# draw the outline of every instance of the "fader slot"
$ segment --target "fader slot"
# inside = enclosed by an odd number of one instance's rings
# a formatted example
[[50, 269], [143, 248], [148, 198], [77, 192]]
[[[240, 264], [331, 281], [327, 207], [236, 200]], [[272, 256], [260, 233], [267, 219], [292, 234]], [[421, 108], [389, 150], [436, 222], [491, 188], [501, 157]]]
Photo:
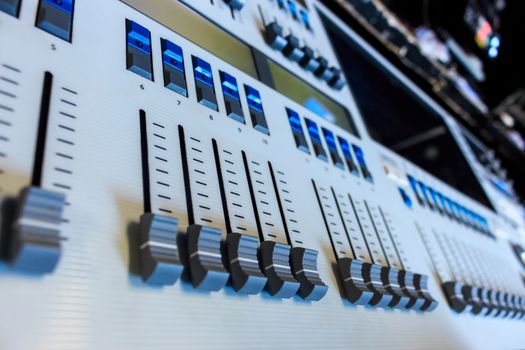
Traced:
[[319, 206], [322, 214], [326, 229], [332, 245], [337, 261], [338, 269], [347, 298], [350, 302], [359, 305], [368, 305], [375, 294], [373, 290], [369, 288], [363, 277], [364, 265], [363, 261], [356, 259], [354, 250], [349, 240], [343, 223], [341, 217], [338, 213], [337, 203], [330, 190], [322, 186], [318, 186], [313, 179], [312, 182]]
[[36, 140], [31, 185], [21, 191], [18, 201], [18, 209], [8, 238], [9, 242], [8, 260], [14, 269], [36, 274], [50, 273], [56, 268], [61, 254], [61, 234], [60, 227], [63, 222], [63, 212], [66, 205], [65, 195], [61, 192], [69, 188], [62, 188], [60, 192], [50, 191], [42, 188], [44, 169], [44, 162], [46, 158], [46, 145], [48, 141], [48, 131], [50, 124], [50, 109], [54, 87], [54, 78], [52, 73], [45, 71], [43, 83], [39, 119]]
[[300, 283], [298, 294], [304, 299], [313, 301], [317, 301], [323, 298], [328, 290], [328, 288], [320, 278], [317, 266], [318, 251], [312, 249], [304, 248], [302, 242], [296, 238], [300, 238], [300, 232], [298, 229], [297, 214], [292, 206], [291, 194], [285, 176], [284, 172], [274, 169], [270, 161], [268, 164], [269, 170], [272, 180], [273, 186], [286, 235], [289, 245], [293, 247], [291, 253], [290, 262], [294, 276]]
[[186, 191], [186, 200], [188, 211], [189, 225], [186, 238], [189, 258], [189, 268], [193, 286], [198, 289], [208, 291], [218, 291], [224, 287], [229, 277], [229, 273], [224, 266], [223, 261], [221, 240], [224, 235], [224, 218], [218, 217], [223, 211], [219, 185], [215, 173], [212, 145], [198, 138], [187, 135], [182, 126], [178, 126], [179, 138], [182, 157], [184, 180]]
[[219, 146], [216, 140], [212, 140], [213, 148], [218, 180], [221, 194], [227, 232], [226, 245], [228, 263], [233, 285], [236, 291], [249, 294], [259, 294], [267, 283], [267, 278], [261, 271], [258, 256], [259, 237], [255, 221], [254, 211], [250, 199], [250, 194], [247, 181], [244, 177], [243, 161], [241, 153]]
[[297, 293], [300, 286], [294, 277], [290, 265], [291, 246], [287, 245], [287, 239], [285, 235], [283, 223], [280, 219], [278, 212], [276, 195], [271, 187], [268, 171], [260, 162], [253, 160], [249, 160], [244, 150], [242, 154], [246, 177], [249, 188], [257, 225], [261, 239], [261, 243], [259, 253], [259, 259], [264, 272], [268, 279], [267, 288], [268, 292], [275, 297], [284, 298], [290, 298]]
[[[163, 204], [157, 203], [156, 199], [161, 198], [167, 202], [173, 199], [165, 194], [159, 194], [166, 192], [159, 191], [160, 187], [170, 187], [170, 178], [162, 179], [155, 175], [159, 169], [153, 160], [159, 160], [159, 156], [154, 153], [156, 148], [168, 152], [167, 144], [158, 145], [159, 140], [150, 140], [156, 137], [165, 140], [167, 136], [163, 136], [152, 127], [166, 129], [162, 125], [149, 120], [145, 111], [140, 109], [139, 116], [141, 149], [144, 213], [140, 219], [140, 236], [139, 245], [141, 260], [141, 271], [143, 280], [147, 283], [155, 285], [170, 285], [175, 283], [181, 275], [183, 269], [177, 239], [179, 221], [172, 210]], [[161, 159], [167, 162], [167, 157]], [[153, 201], [156, 206], [151, 206]]]

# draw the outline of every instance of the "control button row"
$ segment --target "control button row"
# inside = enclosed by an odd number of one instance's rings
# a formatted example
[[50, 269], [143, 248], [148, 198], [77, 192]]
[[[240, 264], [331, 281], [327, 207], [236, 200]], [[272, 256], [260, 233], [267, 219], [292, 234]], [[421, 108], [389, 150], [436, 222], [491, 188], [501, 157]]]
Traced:
[[377, 265], [350, 258], [343, 258], [338, 260], [338, 268], [348, 300], [352, 303], [358, 305], [366, 305], [387, 308], [394, 308], [410, 310], [430, 312], [437, 308], [438, 303], [430, 294], [428, 290], [428, 276], [394, 268]]
[[249, 294], [259, 294], [265, 287], [270, 295], [280, 298], [290, 298], [297, 294], [306, 300], [316, 301], [322, 299], [329, 288], [322, 282], [317, 269], [317, 251], [300, 247], [295, 247], [270, 241], [259, 242], [257, 238], [237, 233], [229, 233], [225, 242], [221, 240], [222, 232], [216, 229], [199, 225], [190, 225], [185, 235], [177, 233], [178, 219], [154, 214], [148, 213], [141, 216], [140, 223], [140, 251], [143, 280], [147, 283], [157, 285], [172, 285], [177, 281], [186, 266], [191, 277], [193, 287], [200, 290], [215, 291], [222, 289], [230, 278], [234, 289], [238, 292]]
[[[126, 20], [126, 31], [127, 35], [126, 48], [126, 65], [127, 69], [149, 80], [154, 81], [151, 34], [148, 29], [130, 20]], [[188, 92], [183, 50], [180, 46], [168, 40], [161, 38], [162, 62], [164, 86], [184, 97], [188, 97]], [[213, 77], [212, 65], [202, 58], [192, 55], [191, 60], [197, 100], [202, 105], [214, 111], [218, 111], [217, 93]], [[228, 73], [219, 70], [220, 82], [226, 113], [229, 117], [241, 123], [246, 124], [240, 96], [240, 90], [236, 78]], [[270, 133], [263, 107], [261, 96], [258, 90], [244, 83], [244, 89], [246, 96], [246, 102], [253, 127], [260, 132], [269, 135]]]
[[468, 285], [455, 281], [443, 282], [442, 287], [448, 302], [451, 309], [457, 313], [471, 313], [475, 315], [490, 316], [506, 318], [521, 319], [525, 318], [525, 297], [511, 294], [505, 292], [492, 290]]
[[345, 82], [342, 73], [339, 68], [334, 67], [330, 67], [328, 61], [322, 56], [315, 57], [314, 50], [307, 45], [301, 46], [300, 39], [296, 36], [290, 33], [285, 36], [283, 27], [274, 21], [265, 25], [264, 37], [267, 44], [273, 49], [279, 51], [290, 60], [297, 63], [304, 69], [311, 72], [320, 79], [325, 81], [328, 85], [337, 90], [343, 89]]
[[[471, 228], [481, 233], [492, 237], [494, 235], [491, 232], [489, 223], [487, 219], [481, 215], [463, 206], [437, 191], [423, 182], [416, 179], [412, 175], [407, 175], [408, 180], [410, 185], [419, 204], [423, 207], [428, 207], [430, 210], [435, 211]], [[407, 203], [406, 198], [402, 199]]]
[[[320, 130], [316, 122], [308, 118], [304, 118], [308, 135], [310, 139], [314, 154], [317, 158], [328, 163], [328, 155], [334, 165], [340, 169], [345, 170], [345, 165], [354, 176], [359, 176], [359, 168], [364, 178], [369, 182], [373, 182], [373, 177], [367, 165], [362, 148], [354, 144], [350, 144], [346, 139], [336, 135], [330, 130], [324, 127]], [[310, 154], [310, 150], [299, 114], [290, 108], [286, 108], [288, 119], [296, 147], [305, 153]], [[322, 140], [321, 131], [328, 149], [328, 154], [325, 149]], [[356, 165], [352, 151], [357, 162]], [[340, 155], [339, 149], [343, 155]]]

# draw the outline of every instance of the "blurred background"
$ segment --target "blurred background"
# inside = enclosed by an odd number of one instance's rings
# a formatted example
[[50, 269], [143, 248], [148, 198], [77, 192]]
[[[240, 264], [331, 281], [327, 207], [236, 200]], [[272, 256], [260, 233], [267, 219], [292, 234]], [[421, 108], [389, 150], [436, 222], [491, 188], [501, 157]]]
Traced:
[[[472, 149], [489, 174], [493, 174], [495, 185], [519, 202], [524, 203], [525, 191], [525, 157], [525, 51], [522, 47], [525, 36], [525, 22], [522, 17], [525, 12], [525, 1], [515, 0], [324, 0], [325, 5], [334, 11], [371, 45], [436, 101], [462, 124]], [[424, 126], [424, 117], [418, 118], [417, 110], [410, 110], [411, 114], [399, 121], [396, 133], [422, 124], [417, 136], [426, 135], [435, 144], [439, 142], [439, 133], [428, 133], [432, 125]], [[394, 147], [400, 147], [392, 137], [392, 133], [380, 127], [385, 124], [379, 121], [374, 125], [368, 125], [377, 138]], [[346, 69], [347, 75], [359, 75], [358, 62], [351, 62]]]

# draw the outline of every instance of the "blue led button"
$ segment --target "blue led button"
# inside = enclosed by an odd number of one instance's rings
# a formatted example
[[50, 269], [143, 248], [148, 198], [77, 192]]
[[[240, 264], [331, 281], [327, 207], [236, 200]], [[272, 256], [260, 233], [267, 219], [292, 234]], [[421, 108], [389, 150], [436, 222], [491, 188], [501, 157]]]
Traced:
[[194, 78], [196, 87], [197, 101], [203, 105], [213, 110], [217, 111], [218, 109], [217, 102], [213, 80], [211, 65], [204, 60], [196, 56], [192, 56], [193, 69], [194, 73]]
[[221, 84], [227, 115], [231, 118], [240, 122], [244, 124], [245, 122], [244, 114], [243, 113], [240, 99], [238, 86], [236, 78], [226, 72], [220, 71]]
[[442, 205], [440, 201], [438, 199], [438, 194], [433, 188], [429, 187], [427, 187], [430, 198], [432, 201], [434, 207], [437, 208], [437, 209], [440, 214], [444, 214]]
[[21, 0], [0, 0], [0, 11], [4, 12], [12, 16], [17, 17], [18, 17]]
[[423, 193], [423, 198], [424, 198], [428, 206], [431, 210], [434, 210], [434, 206], [429, 197], [428, 189], [426, 185], [421, 181], [418, 181], [418, 185], [421, 190], [422, 195]]
[[339, 145], [348, 168], [350, 172], [356, 176], [359, 176], [359, 171], [357, 166], [354, 161], [351, 151], [350, 145], [348, 141], [347, 140], [343, 138], [338, 136], [337, 138], [339, 143]]
[[165, 87], [183, 96], [187, 97], [187, 87], [184, 64], [183, 51], [181, 47], [165, 39], [161, 39], [161, 43], [163, 66], [163, 74]]
[[288, 0], [287, 2], [289, 10], [292, 15], [293, 18], [297, 20], [298, 18], [297, 8], [295, 2], [291, 0]]
[[265, 134], [269, 134], [268, 124], [267, 123], [262, 104], [262, 100], [259, 91], [248, 85], [244, 85], [248, 106], [250, 113], [251, 120], [254, 128], [259, 131]]
[[400, 187], [399, 190], [401, 196], [404, 203], [407, 207], [412, 208], [412, 201], [410, 197], [403, 188]]
[[333, 132], [323, 127], [322, 130], [328, 149], [331, 159], [335, 166], [341, 169], [345, 169], [344, 164], [342, 159], [338, 151], [335, 138]]
[[72, 27], [74, 6], [74, 0], [40, 0], [37, 13], [36, 26], [41, 29], [53, 35], [66, 41], [71, 42]]
[[326, 152], [322, 144], [319, 128], [315, 122], [307, 118], [305, 118], [307, 128], [316, 157], [322, 160], [327, 162], [328, 160]]
[[365, 156], [363, 150], [358, 146], [354, 144], [352, 144], [352, 148], [353, 150], [362, 173], [363, 177], [370, 182], [373, 182], [373, 178], [371, 172], [370, 172], [366, 163]]
[[309, 154], [310, 152], [301, 122], [300, 115], [299, 117], [298, 113], [288, 108], [286, 108], [287, 113], [289, 122], [294, 140], [296, 145], [298, 149], [304, 152]]
[[421, 206], [425, 206], [423, 199], [423, 198], [420, 194], [419, 188], [418, 187], [418, 183], [416, 179], [411, 175], [407, 175], [407, 178], [412, 189], [418, 201]]
[[308, 12], [303, 9], [300, 9], [300, 16], [302, 21], [304, 25], [307, 30], [312, 31], [311, 25], [310, 23], [310, 19], [308, 13]]
[[126, 59], [127, 69], [149, 80], [153, 80], [151, 45], [150, 31], [135, 22], [126, 19]]

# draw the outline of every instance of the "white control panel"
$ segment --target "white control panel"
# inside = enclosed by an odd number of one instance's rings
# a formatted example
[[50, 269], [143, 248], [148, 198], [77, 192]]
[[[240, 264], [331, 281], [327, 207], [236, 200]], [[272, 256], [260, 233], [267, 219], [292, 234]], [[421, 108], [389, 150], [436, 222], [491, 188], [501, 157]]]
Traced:
[[[317, 1], [241, 0], [180, 1], [166, 0], [0, 0], [0, 188], [2, 236], [0, 243], [0, 348], [5, 349], [381, 349], [515, 349], [524, 347], [525, 292], [524, 272], [505, 237], [510, 229], [496, 213], [370, 138], [352, 92], [360, 86], [349, 86], [321, 19], [321, 15], [359, 43], [360, 39]], [[387, 66], [403, 83], [405, 78]], [[429, 99], [413, 87], [424, 102]]]

